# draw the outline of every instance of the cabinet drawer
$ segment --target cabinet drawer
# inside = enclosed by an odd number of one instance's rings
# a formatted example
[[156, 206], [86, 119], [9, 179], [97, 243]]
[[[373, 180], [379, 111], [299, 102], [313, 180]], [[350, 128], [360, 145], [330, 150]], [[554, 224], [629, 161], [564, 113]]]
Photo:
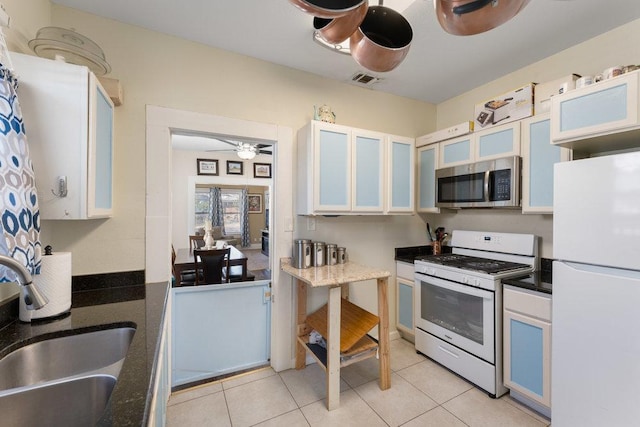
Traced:
[[523, 314], [547, 321], [551, 321], [551, 297], [537, 292], [529, 291], [508, 285], [504, 285], [503, 296], [504, 309]]
[[414, 280], [414, 264], [403, 262], [396, 262], [396, 277], [406, 279], [412, 281]]

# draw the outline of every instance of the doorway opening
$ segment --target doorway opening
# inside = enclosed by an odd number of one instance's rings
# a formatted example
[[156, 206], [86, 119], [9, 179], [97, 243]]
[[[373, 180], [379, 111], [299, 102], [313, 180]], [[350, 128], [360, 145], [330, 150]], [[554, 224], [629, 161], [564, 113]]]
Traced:
[[[278, 150], [273, 153], [274, 176], [269, 198], [271, 207], [278, 206], [278, 216], [270, 209], [269, 247], [270, 257], [277, 259], [290, 253], [294, 231], [287, 224], [292, 224], [293, 202], [293, 181], [290, 167], [277, 169], [277, 163], [289, 165], [293, 149], [293, 130], [287, 127], [147, 105], [147, 127], [146, 131], [147, 153], [146, 256], [146, 278], [148, 282], [167, 281], [170, 277], [170, 264], [168, 260], [173, 237], [172, 198], [176, 193], [173, 189], [171, 172], [173, 168], [171, 138], [173, 133], [192, 132], [203, 134], [238, 135], [257, 141], [271, 141], [277, 145]], [[270, 316], [272, 325], [270, 329], [271, 355], [270, 364], [277, 372], [292, 367], [293, 330], [291, 304], [274, 304]], [[280, 301], [291, 301], [293, 292], [289, 279], [275, 267], [271, 273], [272, 295]], [[185, 194], [183, 185], [178, 194]], [[183, 236], [187, 235], [185, 224]]]

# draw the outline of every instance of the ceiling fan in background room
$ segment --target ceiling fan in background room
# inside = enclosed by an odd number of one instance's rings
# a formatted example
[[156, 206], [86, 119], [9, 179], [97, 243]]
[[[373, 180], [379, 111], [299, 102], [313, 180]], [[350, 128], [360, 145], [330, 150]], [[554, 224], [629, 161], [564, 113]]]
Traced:
[[187, 133], [174, 133], [172, 136], [172, 149], [184, 151], [228, 152], [237, 154], [240, 159], [247, 160], [253, 159], [257, 154], [273, 155], [273, 145], [255, 141], [242, 140], [244, 141], [230, 139], [226, 137], [211, 135], [206, 135]]

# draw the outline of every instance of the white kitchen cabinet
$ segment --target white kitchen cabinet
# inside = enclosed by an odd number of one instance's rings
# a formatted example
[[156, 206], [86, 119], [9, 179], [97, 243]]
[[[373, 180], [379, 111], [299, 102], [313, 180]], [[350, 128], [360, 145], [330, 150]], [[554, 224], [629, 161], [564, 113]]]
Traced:
[[479, 161], [520, 155], [520, 120], [507, 124], [496, 126], [474, 133], [473, 137], [475, 140], [475, 153], [474, 160]]
[[469, 163], [473, 161], [475, 149], [475, 139], [472, 133], [461, 137], [451, 139], [446, 141], [440, 142], [439, 159], [439, 167], [446, 167]]
[[445, 167], [461, 165], [477, 161], [488, 160], [505, 157], [520, 155], [520, 121], [497, 126], [460, 137], [440, 142], [440, 150], [439, 167]]
[[417, 212], [439, 213], [440, 209], [435, 206], [436, 189], [435, 172], [438, 167], [439, 153], [439, 149], [440, 145], [436, 143], [417, 148], [417, 158], [418, 170], [417, 174], [418, 190]]
[[414, 265], [406, 262], [396, 261], [396, 327], [403, 337], [413, 341], [414, 337]]
[[384, 178], [385, 138], [383, 134], [361, 130], [352, 130], [351, 134], [353, 158], [352, 173], [351, 177], [353, 186], [352, 212], [369, 213], [382, 213], [384, 208]]
[[553, 213], [553, 189], [554, 167], [556, 163], [571, 160], [572, 154], [570, 149], [551, 144], [550, 135], [550, 116], [549, 113], [523, 120], [521, 124], [522, 130], [522, 213], [547, 214]]
[[86, 67], [12, 52], [12, 61], [19, 80], [18, 94], [24, 118], [25, 128], [36, 177], [41, 219], [85, 219], [110, 217], [112, 213], [113, 181], [113, 104], [93, 73]]
[[549, 415], [551, 406], [551, 295], [516, 287], [509, 285], [504, 285], [503, 295], [504, 307], [503, 336], [503, 347], [504, 383], [511, 391], [524, 397], [524, 401], [540, 412]]
[[298, 132], [297, 214], [304, 215], [385, 214], [414, 213], [414, 139], [393, 136], [376, 132], [317, 121], [312, 121]]
[[413, 213], [415, 209], [415, 143], [414, 139], [410, 138], [395, 136], [387, 136], [385, 139], [387, 147], [387, 200], [386, 212], [397, 214], [398, 213]]
[[155, 363], [153, 395], [149, 412], [149, 418], [147, 426], [164, 426], [166, 423], [167, 405], [171, 392], [170, 366], [169, 353], [170, 348], [169, 337], [171, 313], [171, 291], [169, 291], [163, 320], [161, 328], [161, 332], [160, 344], [158, 352], [158, 357]]
[[551, 102], [551, 142], [576, 150], [590, 152], [609, 151], [636, 146], [640, 133], [640, 71], [634, 71], [629, 73], [580, 88], [552, 97]]

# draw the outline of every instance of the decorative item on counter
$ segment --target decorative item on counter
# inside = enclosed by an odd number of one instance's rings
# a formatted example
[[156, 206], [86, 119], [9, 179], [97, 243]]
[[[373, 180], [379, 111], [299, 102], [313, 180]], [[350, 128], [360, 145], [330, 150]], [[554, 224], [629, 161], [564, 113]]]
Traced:
[[47, 305], [38, 310], [28, 310], [24, 302], [24, 298], [20, 298], [19, 307], [19, 319], [23, 322], [31, 322], [32, 320], [48, 318], [61, 315], [69, 311], [71, 307], [72, 275], [72, 259], [71, 252], [52, 252], [52, 247], [49, 245], [45, 247], [45, 255], [42, 256], [40, 273], [32, 276], [33, 282], [49, 301]]
[[314, 119], [330, 123], [335, 123], [335, 113], [332, 112], [330, 107], [326, 105], [321, 105], [323, 106], [319, 107], [314, 106]]
[[215, 242], [212, 235], [212, 224], [210, 220], [205, 220], [204, 231], [205, 233], [204, 238], [205, 246], [204, 244], [204, 249], [213, 249], [215, 244]]

